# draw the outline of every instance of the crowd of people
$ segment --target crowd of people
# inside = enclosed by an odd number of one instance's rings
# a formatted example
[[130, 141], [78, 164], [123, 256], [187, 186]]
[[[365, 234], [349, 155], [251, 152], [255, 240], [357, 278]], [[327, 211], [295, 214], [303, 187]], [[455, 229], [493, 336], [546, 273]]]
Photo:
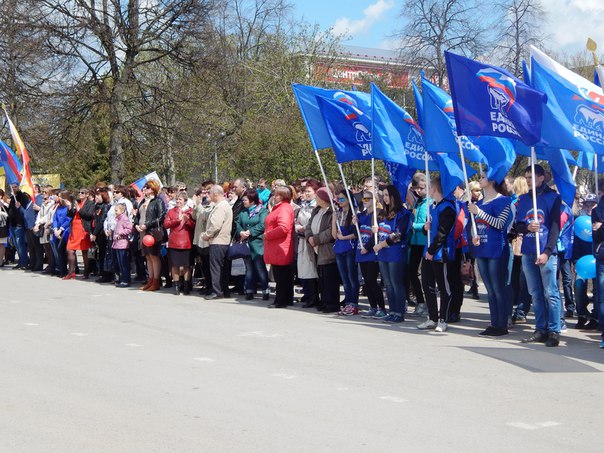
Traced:
[[[532, 307], [535, 315], [535, 331], [522, 342], [557, 346], [570, 318], [577, 318], [576, 329], [601, 330], [604, 325], [604, 227], [604, 200], [601, 195], [578, 193], [573, 207], [563, 203], [545, 170], [537, 164], [534, 175], [538, 216], [534, 216], [530, 168], [523, 177], [507, 178], [501, 183], [483, 177], [445, 196], [439, 175], [428, 181], [423, 173], [416, 173], [404, 195], [396, 186], [368, 177], [353, 191], [334, 183], [326, 187], [314, 178], [298, 179], [289, 186], [284, 180], [258, 181], [255, 187], [244, 177], [222, 184], [206, 180], [190, 194], [185, 184], [162, 188], [157, 180], [148, 180], [140, 193], [134, 186], [115, 186], [102, 183], [73, 192], [35, 185], [33, 197], [11, 184], [11, 194], [0, 193], [0, 267], [14, 262], [12, 269], [40, 272], [67, 280], [79, 278], [129, 288], [135, 280], [143, 291], [166, 290], [187, 296], [196, 290], [206, 299], [223, 299], [236, 292], [247, 300], [262, 298], [270, 308], [285, 308], [296, 303], [307, 309], [344, 316], [360, 316], [394, 324], [416, 316], [418, 329], [445, 332], [450, 324], [462, 321], [464, 296], [479, 299], [475, 268], [479, 273], [487, 292], [490, 320], [480, 335], [487, 337], [505, 337], [514, 324], [524, 324]], [[591, 283], [574, 274], [572, 265], [583, 256], [595, 254], [598, 273]], [[583, 215], [592, 216], [593, 243], [574, 236], [573, 220]], [[369, 308], [360, 312], [359, 297], [366, 297]], [[269, 284], [271, 279], [275, 284], [273, 300]], [[300, 285], [300, 297], [296, 297], [295, 285]]]

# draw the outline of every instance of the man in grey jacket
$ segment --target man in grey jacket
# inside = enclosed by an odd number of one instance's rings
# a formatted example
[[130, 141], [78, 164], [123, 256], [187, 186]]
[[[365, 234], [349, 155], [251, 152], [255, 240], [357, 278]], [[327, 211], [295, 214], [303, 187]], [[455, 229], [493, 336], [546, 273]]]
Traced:
[[207, 299], [216, 299], [225, 297], [225, 292], [228, 292], [228, 276], [224, 271], [224, 264], [231, 240], [231, 232], [233, 213], [231, 208], [220, 185], [213, 185], [209, 192], [210, 199], [216, 206], [208, 218], [205, 232], [201, 236], [202, 239], [209, 242], [209, 253], [210, 271], [212, 279], [212, 293], [205, 298]]

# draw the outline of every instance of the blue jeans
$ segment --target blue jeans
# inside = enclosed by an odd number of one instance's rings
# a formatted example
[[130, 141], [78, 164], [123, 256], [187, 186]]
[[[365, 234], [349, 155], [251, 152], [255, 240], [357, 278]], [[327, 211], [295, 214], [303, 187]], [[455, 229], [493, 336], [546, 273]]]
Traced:
[[501, 258], [476, 258], [479, 270], [488, 293], [488, 299], [491, 323], [491, 326], [505, 330], [507, 330], [507, 324], [509, 309], [509, 302], [512, 298], [510, 288], [506, 283], [507, 278], [508, 260], [506, 255], [510, 252], [506, 250]]
[[407, 296], [406, 289], [404, 283], [404, 277], [406, 270], [406, 254], [403, 254], [403, 258], [399, 261], [395, 262], [379, 262], [380, 272], [386, 288], [386, 291], [390, 312], [404, 316]]
[[130, 263], [130, 252], [129, 248], [126, 249], [111, 249], [114, 253], [117, 263], [119, 269], [120, 277], [119, 282], [124, 283], [131, 284]]
[[13, 239], [16, 250], [18, 254], [18, 266], [25, 267], [29, 264], [29, 260], [27, 252], [26, 231], [23, 226], [11, 226], [10, 229], [10, 234]]
[[604, 261], [596, 256], [596, 277], [595, 281], [596, 283], [594, 299], [594, 312], [600, 326], [604, 326]]
[[561, 302], [557, 279], [557, 255], [551, 255], [545, 265], [537, 266], [535, 262], [537, 258], [536, 255], [523, 255], [522, 262], [524, 273], [526, 277], [529, 292], [532, 297], [536, 321], [536, 329], [543, 333], [551, 332], [560, 333], [560, 324]]
[[342, 281], [344, 289], [346, 303], [349, 304], [358, 305], [359, 291], [358, 267], [355, 261], [356, 254], [356, 250], [353, 249], [342, 254], [336, 254], [336, 262]]
[[255, 294], [258, 283], [259, 284], [264, 294], [269, 292], [268, 285], [268, 273], [262, 256], [258, 255], [253, 259], [250, 257], [245, 258], [246, 267], [245, 282], [245, 292], [248, 294]]

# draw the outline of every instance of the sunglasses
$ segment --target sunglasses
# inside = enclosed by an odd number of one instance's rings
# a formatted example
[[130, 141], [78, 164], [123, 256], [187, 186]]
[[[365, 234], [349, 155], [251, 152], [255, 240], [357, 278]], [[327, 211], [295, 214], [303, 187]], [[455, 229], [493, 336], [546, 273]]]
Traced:
[[372, 200], [374, 198], [372, 197], [363, 197], [362, 200], [363, 202], [367, 202]]
[[336, 200], [341, 203], [346, 201], [346, 198], [344, 197], [340, 197]]
[[89, 193], [85, 191], [80, 191], [79, 194], [83, 194], [87, 195]]

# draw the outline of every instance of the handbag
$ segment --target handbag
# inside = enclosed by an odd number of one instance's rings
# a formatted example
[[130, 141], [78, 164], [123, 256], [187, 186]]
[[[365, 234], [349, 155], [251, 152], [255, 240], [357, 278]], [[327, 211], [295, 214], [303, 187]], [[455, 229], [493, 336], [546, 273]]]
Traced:
[[250, 256], [251, 252], [247, 243], [248, 242], [232, 241], [230, 245], [229, 249], [227, 253], [227, 259], [234, 260], [242, 258], [246, 258]]
[[464, 256], [462, 260], [461, 267], [461, 278], [464, 285], [470, 286], [475, 279], [475, 275], [473, 266], [471, 265], [471, 261]]
[[242, 257], [237, 259], [232, 260], [231, 271], [231, 276], [241, 276], [246, 274], [246, 266], [245, 262]]

